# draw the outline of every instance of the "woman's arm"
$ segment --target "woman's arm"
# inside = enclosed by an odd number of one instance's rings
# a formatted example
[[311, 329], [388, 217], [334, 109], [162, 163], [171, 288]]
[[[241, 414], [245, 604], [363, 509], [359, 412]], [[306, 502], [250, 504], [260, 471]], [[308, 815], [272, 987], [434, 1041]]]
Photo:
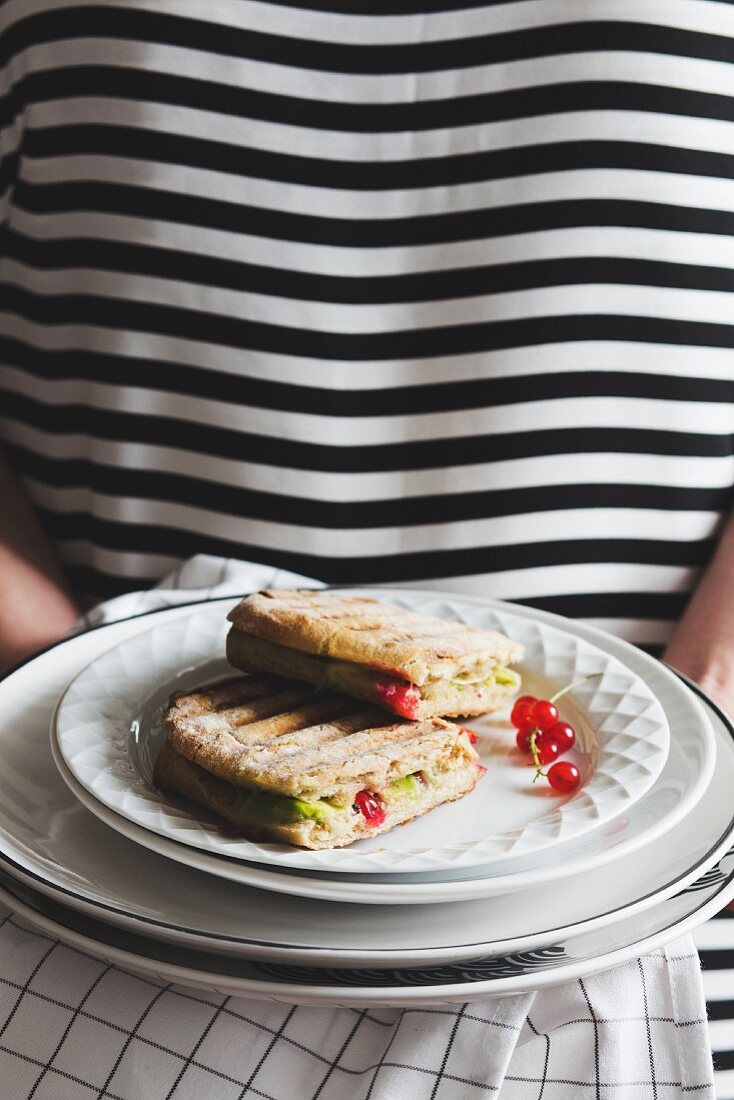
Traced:
[[[724, 529], [713, 558], [678, 624], [663, 656], [668, 663], [698, 683], [730, 716], [734, 716], [734, 512]], [[734, 912], [734, 901], [726, 907]]]
[[729, 715], [734, 716], [734, 514], [731, 515], [722, 533], [713, 558], [701, 579], [663, 655], [664, 660], [699, 684]]
[[65, 635], [74, 623], [79, 612], [64, 580], [61, 569], [34, 513], [28, 497], [0, 454], [0, 671], [4, 671], [23, 658]]

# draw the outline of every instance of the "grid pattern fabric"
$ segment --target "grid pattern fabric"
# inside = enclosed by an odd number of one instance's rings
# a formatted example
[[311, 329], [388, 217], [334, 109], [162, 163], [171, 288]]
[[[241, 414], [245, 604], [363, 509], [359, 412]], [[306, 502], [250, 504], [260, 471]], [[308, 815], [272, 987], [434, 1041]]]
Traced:
[[672, 1100], [690, 1095], [714, 1099], [697, 957], [689, 937], [609, 972], [533, 994], [520, 994], [459, 1006], [395, 1009], [317, 1008], [258, 1002], [174, 986], [115, 967], [56, 941], [3, 910], [0, 916], [0, 1073], [6, 1100], [77, 1100], [86, 1096], [109, 1100], [241, 1100], [247, 1096], [273, 1100], [383, 1100], [404, 1096], [416, 1100], [463, 1100], [471, 1096], [516, 1100], [562, 1100], [611, 1096], [625, 1100]]
[[[75, 1100], [86, 1095], [113, 1100], [226, 1100], [250, 1096], [271, 1100], [462, 1100], [475, 1095], [507, 1100], [669, 1100], [690, 1095], [725, 1100], [728, 1070], [719, 1068], [715, 1093], [699, 960], [690, 937], [609, 971], [531, 994], [492, 998], [462, 1006], [402, 1009], [316, 1008], [255, 1001], [179, 987], [126, 971], [64, 945], [3, 910], [0, 927], [0, 1077], [9, 1100]], [[236, 595], [247, 589], [294, 583], [304, 579], [236, 561], [196, 558], [177, 570], [158, 590], [121, 596], [87, 616], [87, 626], [208, 596]], [[706, 970], [703, 976], [712, 1007], [711, 1037], [727, 1043], [726, 955], [721, 929], [734, 929], [734, 921], [722, 917], [699, 932]]]

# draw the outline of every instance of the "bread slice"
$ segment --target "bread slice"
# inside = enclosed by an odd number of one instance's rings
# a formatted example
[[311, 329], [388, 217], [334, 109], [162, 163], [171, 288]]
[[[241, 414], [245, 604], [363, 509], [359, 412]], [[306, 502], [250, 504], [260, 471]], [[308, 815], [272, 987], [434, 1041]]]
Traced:
[[421, 615], [384, 602], [326, 592], [294, 590], [269, 590], [246, 597], [227, 616], [233, 624], [227, 642], [227, 656], [231, 664], [246, 671], [266, 671], [304, 681], [376, 703], [408, 719], [479, 714], [496, 709], [519, 690], [520, 676], [506, 666], [522, 657], [523, 647], [500, 633]]
[[263, 678], [252, 678], [175, 697], [163, 720], [168, 737], [156, 760], [153, 779], [157, 787], [177, 792], [211, 809], [250, 838], [279, 840], [313, 849], [343, 847], [362, 837], [376, 835], [470, 792], [484, 772], [467, 730], [438, 719], [384, 725], [385, 712], [361, 709], [342, 696], [323, 695], [289, 710], [273, 711], [271, 701], [285, 694], [277, 686], [274, 695], [258, 695]]

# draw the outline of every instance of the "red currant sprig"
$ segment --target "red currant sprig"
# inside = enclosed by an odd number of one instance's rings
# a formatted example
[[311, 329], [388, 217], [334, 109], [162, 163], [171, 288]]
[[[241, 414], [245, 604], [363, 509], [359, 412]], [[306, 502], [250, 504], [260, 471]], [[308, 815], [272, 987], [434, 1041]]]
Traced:
[[[574, 688], [602, 673], [595, 673], [583, 677], [567, 685], [548, 699], [540, 699], [527, 695], [517, 698], [509, 718], [517, 730], [516, 742], [519, 749], [531, 755], [536, 771], [533, 783], [541, 776], [548, 778], [550, 786], [560, 793], [570, 793], [577, 789], [581, 780], [579, 769], [569, 761], [553, 762], [574, 745], [576, 738], [575, 730], [569, 723], [559, 719], [556, 701]], [[543, 771], [543, 767], [552, 764], [547, 773]]]

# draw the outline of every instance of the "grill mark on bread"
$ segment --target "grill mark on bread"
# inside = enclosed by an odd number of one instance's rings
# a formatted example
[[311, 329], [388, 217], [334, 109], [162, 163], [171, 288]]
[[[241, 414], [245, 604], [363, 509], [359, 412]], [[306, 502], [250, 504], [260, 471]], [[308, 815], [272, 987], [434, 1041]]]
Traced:
[[229, 692], [227, 700], [218, 700], [218, 705], [206, 706], [207, 700], [203, 693], [197, 693], [194, 703], [190, 705], [186, 696], [178, 697], [173, 707], [180, 716], [212, 719], [219, 715], [231, 726], [244, 726], [311, 702], [325, 701], [323, 695], [315, 695], [313, 689], [300, 685], [289, 690], [266, 695], [250, 702], [246, 699], [242, 705], [233, 705], [235, 701]]
[[231, 724], [228, 717], [229, 712], [225, 711], [193, 718], [171, 718], [166, 723], [169, 741], [192, 760], [205, 744], [218, 744], [220, 750], [228, 753], [235, 758], [263, 743], [306, 728], [314, 728], [315, 723], [321, 723], [328, 719], [344, 716], [353, 710], [354, 703], [344, 697], [334, 696], [315, 702], [308, 706], [272, 715], [262, 720], [246, 724]]
[[353, 663], [388, 667], [412, 683], [421, 686], [429, 679], [456, 675], [463, 666], [509, 664], [522, 657], [523, 647], [499, 633], [460, 623], [428, 617], [387, 603], [317, 591], [268, 590], [246, 597], [227, 616], [236, 629], [288, 648]]
[[[207, 721], [212, 722], [218, 719], [242, 731], [242, 736], [250, 742], [252, 733], [256, 732], [265, 736], [273, 736], [275, 732], [288, 732], [290, 728], [298, 728], [287, 726], [289, 721], [298, 721], [300, 716], [310, 720], [329, 717], [339, 713], [339, 701], [332, 697], [316, 696], [312, 689], [282, 693], [243, 707], [229, 708], [221, 710], [210, 716], [206, 716]], [[239, 733], [233, 730], [233, 735], [239, 739]], [[274, 732], [269, 732], [271, 724]]]
[[[437, 718], [414, 722], [385, 723], [386, 713], [373, 707], [355, 711], [355, 701], [339, 695], [328, 696], [306, 706], [247, 724], [233, 725], [231, 715], [240, 716], [241, 706], [213, 709], [222, 696], [217, 686], [195, 693], [196, 701], [189, 705], [189, 697], [178, 696], [165, 718], [170, 745], [187, 759], [235, 786], [260, 788], [288, 794], [341, 791], [371, 784], [386, 785], [397, 771], [402, 775], [445, 758], [459, 747], [460, 728]], [[237, 685], [229, 685], [227, 699], [237, 704]], [[244, 695], [252, 689], [248, 679], [240, 681]]]
[[220, 682], [208, 688], [189, 693], [175, 693], [171, 698], [169, 706], [176, 707], [179, 713], [189, 715], [201, 714], [223, 709], [290, 689], [302, 689], [302, 685], [296, 682], [291, 682], [269, 674], [258, 674], [250, 677], [246, 683], [239, 677]]
[[447, 742], [446, 732], [450, 731], [453, 742], [455, 728], [437, 720], [430, 720], [423, 723], [400, 723], [387, 726], [362, 728], [343, 736], [305, 747], [302, 751], [281, 757], [276, 746], [264, 745], [247, 755], [242, 775], [257, 781], [267, 776], [270, 783], [282, 783], [295, 777], [308, 778], [310, 787], [322, 775], [325, 783], [333, 783], [337, 770], [339, 779], [356, 777], [371, 772], [384, 761], [399, 762], [406, 754], [406, 749], [424, 750]]
[[376, 721], [384, 720], [385, 715], [375, 710], [367, 710], [356, 713], [351, 713], [337, 721], [314, 725], [304, 726], [291, 733], [287, 733], [260, 744], [249, 751], [248, 758], [259, 763], [266, 760], [274, 761], [321, 746], [347, 734], [354, 734], [364, 729], [373, 728]]

